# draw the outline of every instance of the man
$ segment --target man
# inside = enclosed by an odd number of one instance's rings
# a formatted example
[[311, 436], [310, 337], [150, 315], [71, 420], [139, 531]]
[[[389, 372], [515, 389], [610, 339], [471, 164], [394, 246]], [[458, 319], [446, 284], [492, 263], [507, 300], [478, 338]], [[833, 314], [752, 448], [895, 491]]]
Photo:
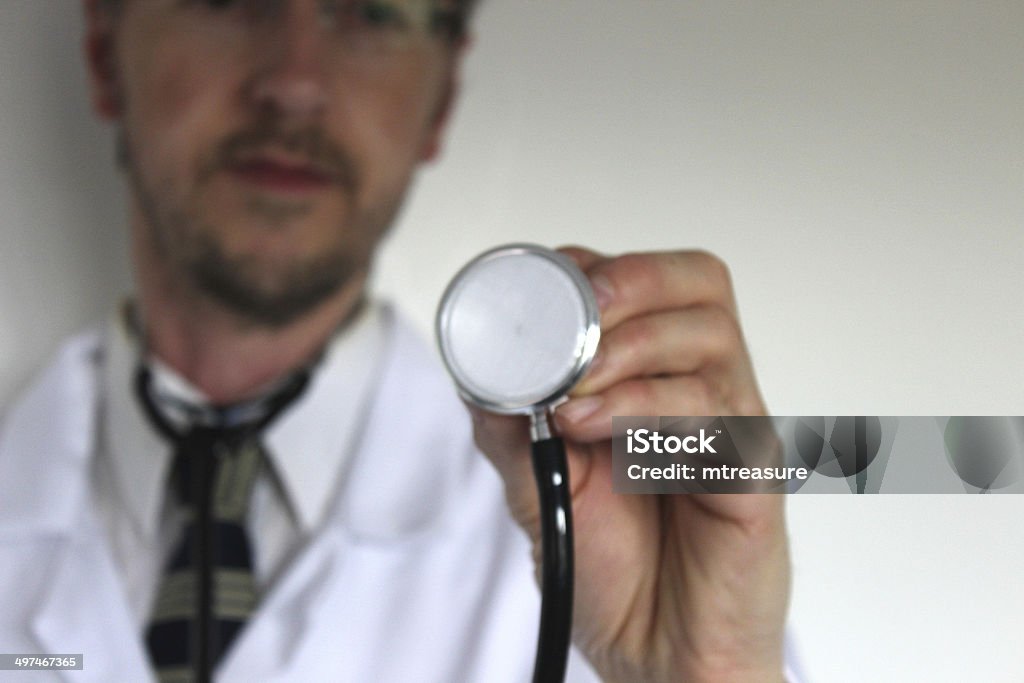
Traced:
[[[8, 573], [0, 639], [6, 651], [83, 652], [89, 680], [187, 679], [188, 671], [160, 662], [164, 638], [154, 638], [169, 571], [195, 510], [169, 488], [176, 429], [209, 406], [254, 406], [309, 372], [308, 386], [260, 434], [266, 454], [243, 521], [252, 543], [252, 576], [260, 598], [216, 666], [222, 680], [523, 681], [530, 673], [536, 613], [528, 546], [506, 523], [496, 469], [512, 514], [537, 547], [537, 506], [522, 422], [471, 410], [474, 441], [495, 468], [473, 454], [449, 388], [427, 354], [388, 310], [369, 301], [364, 287], [376, 247], [397, 213], [416, 169], [437, 155], [456, 91], [471, 4], [438, 0], [86, 0], [86, 50], [95, 110], [118, 127], [119, 157], [128, 180], [136, 297], [125, 316], [71, 343], [6, 419], [2, 436], [2, 563]], [[762, 414], [764, 410], [742, 340], [726, 269], [710, 255], [688, 252], [608, 257], [575, 247], [566, 251], [588, 275], [601, 307], [603, 337], [596, 364], [555, 418], [568, 442], [577, 542], [574, 642], [587, 664], [572, 657], [571, 679], [619, 681], [783, 681], [783, 631], [790, 579], [781, 496], [626, 497], [610, 492], [611, 415]]]

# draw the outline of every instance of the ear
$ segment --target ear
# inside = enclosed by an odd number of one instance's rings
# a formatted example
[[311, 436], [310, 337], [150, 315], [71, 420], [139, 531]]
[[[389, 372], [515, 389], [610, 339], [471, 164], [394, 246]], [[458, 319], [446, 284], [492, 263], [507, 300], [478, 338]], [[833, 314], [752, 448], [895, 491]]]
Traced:
[[102, 0], [83, 0], [85, 20], [84, 50], [93, 108], [100, 117], [106, 120], [115, 120], [121, 116], [121, 96], [116, 61], [115, 30], [116, 19], [109, 8], [102, 6]]
[[453, 52], [446, 76], [444, 86], [433, 116], [430, 122], [427, 136], [420, 154], [420, 161], [426, 162], [435, 160], [440, 154], [445, 131], [458, 95], [460, 69], [463, 57], [469, 46], [469, 38], [463, 38], [457, 45], [452, 47]]

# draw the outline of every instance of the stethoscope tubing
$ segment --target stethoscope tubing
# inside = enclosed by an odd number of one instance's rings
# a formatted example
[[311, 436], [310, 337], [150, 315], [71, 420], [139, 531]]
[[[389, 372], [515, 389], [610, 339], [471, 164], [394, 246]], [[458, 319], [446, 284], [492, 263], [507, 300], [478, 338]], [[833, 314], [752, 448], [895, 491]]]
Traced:
[[532, 462], [539, 496], [542, 554], [541, 589], [542, 593], [541, 610], [533, 683], [560, 683], [564, 681], [571, 638], [574, 585], [574, 545], [570, 487], [564, 442], [560, 437], [554, 436], [533, 441], [532, 446]]

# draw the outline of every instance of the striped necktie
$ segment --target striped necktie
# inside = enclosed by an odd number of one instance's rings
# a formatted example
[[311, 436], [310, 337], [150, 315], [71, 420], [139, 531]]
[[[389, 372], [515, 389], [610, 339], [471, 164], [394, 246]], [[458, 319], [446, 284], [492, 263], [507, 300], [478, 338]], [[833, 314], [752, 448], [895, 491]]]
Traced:
[[[161, 683], [209, 683], [213, 670], [233, 642], [256, 607], [258, 597], [252, 571], [251, 550], [245, 524], [251, 490], [265, 459], [259, 435], [278, 414], [300, 395], [308, 381], [308, 373], [299, 373], [270, 397], [258, 402], [218, 409], [181, 432], [163, 415], [151, 390], [149, 370], [141, 368], [136, 377], [136, 389], [141, 405], [155, 428], [175, 446], [170, 488], [184, 511], [184, 532], [165, 569], [146, 634], [146, 646]], [[249, 418], [244, 423], [230, 417], [241, 414]]]

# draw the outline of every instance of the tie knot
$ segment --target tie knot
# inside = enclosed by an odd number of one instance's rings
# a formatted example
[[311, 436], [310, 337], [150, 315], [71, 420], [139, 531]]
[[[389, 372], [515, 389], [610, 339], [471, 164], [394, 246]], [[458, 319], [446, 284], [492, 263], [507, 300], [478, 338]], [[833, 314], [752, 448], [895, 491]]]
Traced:
[[224, 509], [218, 514], [222, 517], [239, 518], [243, 517], [251, 488], [263, 460], [263, 451], [257, 435], [250, 433], [228, 432], [203, 428], [194, 428], [177, 441], [172, 464], [171, 479], [174, 491], [179, 501], [187, 507], [192, 507], [203, 497], [212, 500], [215, 507]]
[[153, 387], [152, 372], [146, 365], [140, 364], [135, 377], [135, 394], [149, 422], [162, 435], [177, 446], [187, 441], [197, 449], [211, 448], [218, 443], [235, 444], [261, 432], [302, 394], [309, 383], [310, 371], [306, 368], [296, 372], [276, 387], [274, 391], [256, 399], [220, 406], [195, 405], [170, 396], [157, 394]]
[[253, 424], [240, 424], [232, 426], [210, 426], [194, 424], [172, 440], [177, 449], [197, 454], [208, 453], [215, 457], [221, 457], [241, 447], [245, 442], [258, 438], [259, 432]]

